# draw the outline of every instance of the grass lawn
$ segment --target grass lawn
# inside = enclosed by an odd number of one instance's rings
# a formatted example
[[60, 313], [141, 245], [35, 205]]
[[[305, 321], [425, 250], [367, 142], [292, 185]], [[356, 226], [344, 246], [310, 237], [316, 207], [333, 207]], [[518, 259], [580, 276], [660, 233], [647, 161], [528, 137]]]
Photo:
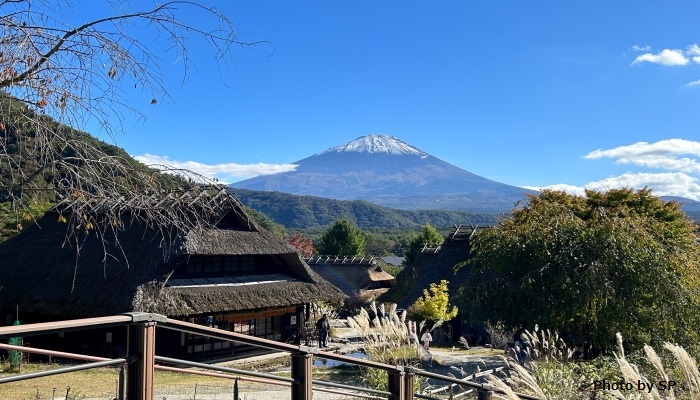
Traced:
[[[113, 399], [116, 393], [119, 373], [119, 368], [100, 368], [8, 383], [0, 384], [0, 391], [2, 400], [38, 400], [51, 399], [55, 389], [55, 396], [63, 398], [66, 394], [67, 387], [70, 387], [69, 398], [78, 400], [84, 398]], [[204, 386], [232, 387], [234, 382], [230, 379], [155, 370], [155, 390], [173, 393], [193, 393], [195, 385]], [[23, 364], [22, 373], [27, 373], [60, 368], [60, 365], [34, 364]], [[254, 390], [258, 384], [242, 381], [238, 383], [241, 390]], [[12, 376], [17, 373], [1, 372], [0, 377]]]
[[[112, 400], [117, 392], [119, 369], [110, 367], [80, 371], [10, 383], [0, 384], [0, 400], [42, 400], [51, 399], [53, 395], [62, 398], [66, 395], [67, 388], [70, 387], [69, 398], [77, 400], [89, 398]], [[204, 393], [208, 390], [226, 390], [234, 385], [230, 379], [156, 370], [154, 380], [156, 393], [193, 395], [197, 384], [198, 393]], [[346, 383], [360, 383], [359, 369], [335, 367], [333, 368], [313, 368], [313, 378], [322, 380]], [[284, 386], [271, 385], [240, 381], [239, 386], [241, 392], [261, 390], [284, 390]], [[55, 369], [63, 366], [53, 364], [25, 363], [22, 367], [22, 374]], [[249, 369], [261, 371], [275, 369], [265, 364], [236, 365], [236, 369]], [[15, 376], [17, 372], [7, 372], [9, 367], [7, 363], [0, 363], [0, 377]], [[278, 376], [290, 377], [289, 371], [283, 366], [281, 372], [271, 374]]]
[[[0, 389], [3, 399], [24, 400], [51, 399], [55, 389], [55, 397], [62, 397], [66, 395], [67, 387], [70, 387], [70, 396], [80, 396], [104, 398], [115, 395], [116, 382], [120, 370], [113, 368], [101, 368], [27, 380], [16, 382], [1, 384]], [[40, 364], [28, 364], [22, 366], [22, 373], [28, 373], [54, 369], [60, 366]], [[1, 372], [0, 377], [5, 377], [15, 375], [15, 373]]]

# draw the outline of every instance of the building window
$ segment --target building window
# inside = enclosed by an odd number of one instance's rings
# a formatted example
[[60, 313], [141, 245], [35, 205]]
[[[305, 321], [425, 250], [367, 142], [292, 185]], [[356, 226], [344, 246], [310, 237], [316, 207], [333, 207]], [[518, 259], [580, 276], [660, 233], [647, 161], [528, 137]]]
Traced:
[[240, 270], [243, 271], [253, 271], [256, 269], [255, 266], [255, 260], [253, 256], [240, 256], [239, 258], [240, 266]]
[[224, 255], [223, 260], [222, 268], [224, 272], [232, 272], [237, 270], [237, 264], [235, 261], [233, 256], [225, 256]]

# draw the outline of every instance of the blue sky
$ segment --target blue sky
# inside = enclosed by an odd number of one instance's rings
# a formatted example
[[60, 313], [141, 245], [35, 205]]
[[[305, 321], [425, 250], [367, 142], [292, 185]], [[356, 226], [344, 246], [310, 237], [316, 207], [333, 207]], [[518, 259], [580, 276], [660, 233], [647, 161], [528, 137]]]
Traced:
[[239, 41], [268, 41], [257, 46], [236, 48], [230, 65], [217, 65], [207, 47], [195, 42], [189, 49], [196, 63], [186, 82], [171, 53], [161, 54], [171, 99], [141, 107], [145, 119], [124, 119], [125, 134], [118, 136], [115, 143], [142, 160], [183, 165], [228, 182], [291, 168], [294, 161], [370, 133], [389, 134], [452, 164], [493, 180], [517, 186], [564, 188], [571, 191], [625, 186], [654, 188], [656, 194], [685, 196], [700, 201], [700, 37], [697, 30], [700, 1], [448, 1], [442, 2], [396, 1], [207, 1], [200, 3], [217, 7], [234, 21]]

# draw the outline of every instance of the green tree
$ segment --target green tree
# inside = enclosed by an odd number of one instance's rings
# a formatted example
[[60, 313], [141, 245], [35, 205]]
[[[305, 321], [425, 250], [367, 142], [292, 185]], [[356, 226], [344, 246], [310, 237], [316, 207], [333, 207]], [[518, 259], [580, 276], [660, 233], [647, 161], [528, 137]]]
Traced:
[[404, 264], [410, 266], [414, 261], [418, 253], [426, 244], [431, 245], [439, 245], [443, 243], [444, 237], [432, 226], [428, 223], [425, 223], [420, 234], [416, 235], [409, 243], [409, 245], [404, 255], [405, 259]]
[[347, 219], [344, 218], [337, 221], [328, 229], [323, 233], [316, 244], [316, 248], [320, 254], [331, 255], [348, 255], [352, 256], [365, 254], [365, 238], [363, 233], [357, 226]]
[[409, 308], [409, 313], [413, 319], [420, 319], [434, 322], [441, 321], [449, 321], [457, 315], [459, 309], [455, 306], [450, 306], [449, 299], [448, 280], [441, 280], [439, 284], [431, 283], [429, 289], [423, 289], [423, 295], [414, 302]]
[[392, 254], [396, 246], [396, 242], [386, 234], [378, 231], [366, 231], [365, 229], [364, 234], [366, 242], [365, 246], [367, 254], [373, 256], [383, 256]]
[[699, 306], [700, 250], [694, 232], [695, 225], [688, 220], [677, 202], [666, 202], [651, 194], [651, 190], [614, 189], [607, 192], [586, 191], [585, 196], [577, 196], [555, 191], [544, 191], [538, 196], [530, 196], [528, 205], [515, 211], [496, 228], [481, 231], [475, 238], [473, 245], [473, 258], [465, 264], [472, 267], [472, 278], [468, 287], [463, 287], [465, 301], [483, 318], [493, 322], [502, 321], [512, 326], [540, 326], [556, 329], [577, 344], [589, 344], [603, 349], [612, 347], [617, 332], [621, 332], [631, 346], [660, 342], [664, 340], [686, 344], [696, 343], [700, 327]]
[[14, 235], [23, 229], [23, 226], [32, 223], [37, 219], [41, 218], [47, 210], [51, 208], [51, 203], [44, 201], [33, 201], [17, 210], [13, 210], [12, 207], [13, 204], [9, 202], [0, 203], [0, 242]]

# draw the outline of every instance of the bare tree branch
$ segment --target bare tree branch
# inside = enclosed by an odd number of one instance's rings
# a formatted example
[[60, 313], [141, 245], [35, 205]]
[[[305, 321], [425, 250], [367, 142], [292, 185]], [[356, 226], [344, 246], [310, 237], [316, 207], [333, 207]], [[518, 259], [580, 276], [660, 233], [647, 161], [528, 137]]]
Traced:
[[0, 4], [0, 178], [0, 202], [12, 202], [15, 212], [27, 214], [31, 200], [51, 202], [65, 212], [68, 225], [67, 243], [80, 247], [78, 232], [125, 229], [124, 217], [135, 218], [161, 230], [165, 237], [171, 237], [197, 226], [209, 226], [216, 221], [212, 218], [236, 200], [203, 177], [188, 171], [177, 171], [179, 179], [137, 163], [125, 153], [70, 127], [85, 127], [88, 121], [95, 121], [113, 138], [123, 130], [121, 123], [125, 111], [143, 115], [131, 98], [147, 95], [151, 104], [169, 96], [163, 81], [162, 57], [145, 38], [153, 39], [157, 44], [167, 40], [167, 46], [181, 66], [185, 82], [192, 64], [187, 46], [198, 37], [209, 45], [215, 60], [221, 63], [232, 61], [232, 46], [251, 46], [264, 42], [246, 43], [238, 41], [231, 20], [217, 10], [189, 1], [171, 1], [142, 10], [128, 10], [128, 2], [112, 2], [113, 14], [71, 26], [66, 22], [75, 19], [71, 2], [55, 0], [2, 0]]

